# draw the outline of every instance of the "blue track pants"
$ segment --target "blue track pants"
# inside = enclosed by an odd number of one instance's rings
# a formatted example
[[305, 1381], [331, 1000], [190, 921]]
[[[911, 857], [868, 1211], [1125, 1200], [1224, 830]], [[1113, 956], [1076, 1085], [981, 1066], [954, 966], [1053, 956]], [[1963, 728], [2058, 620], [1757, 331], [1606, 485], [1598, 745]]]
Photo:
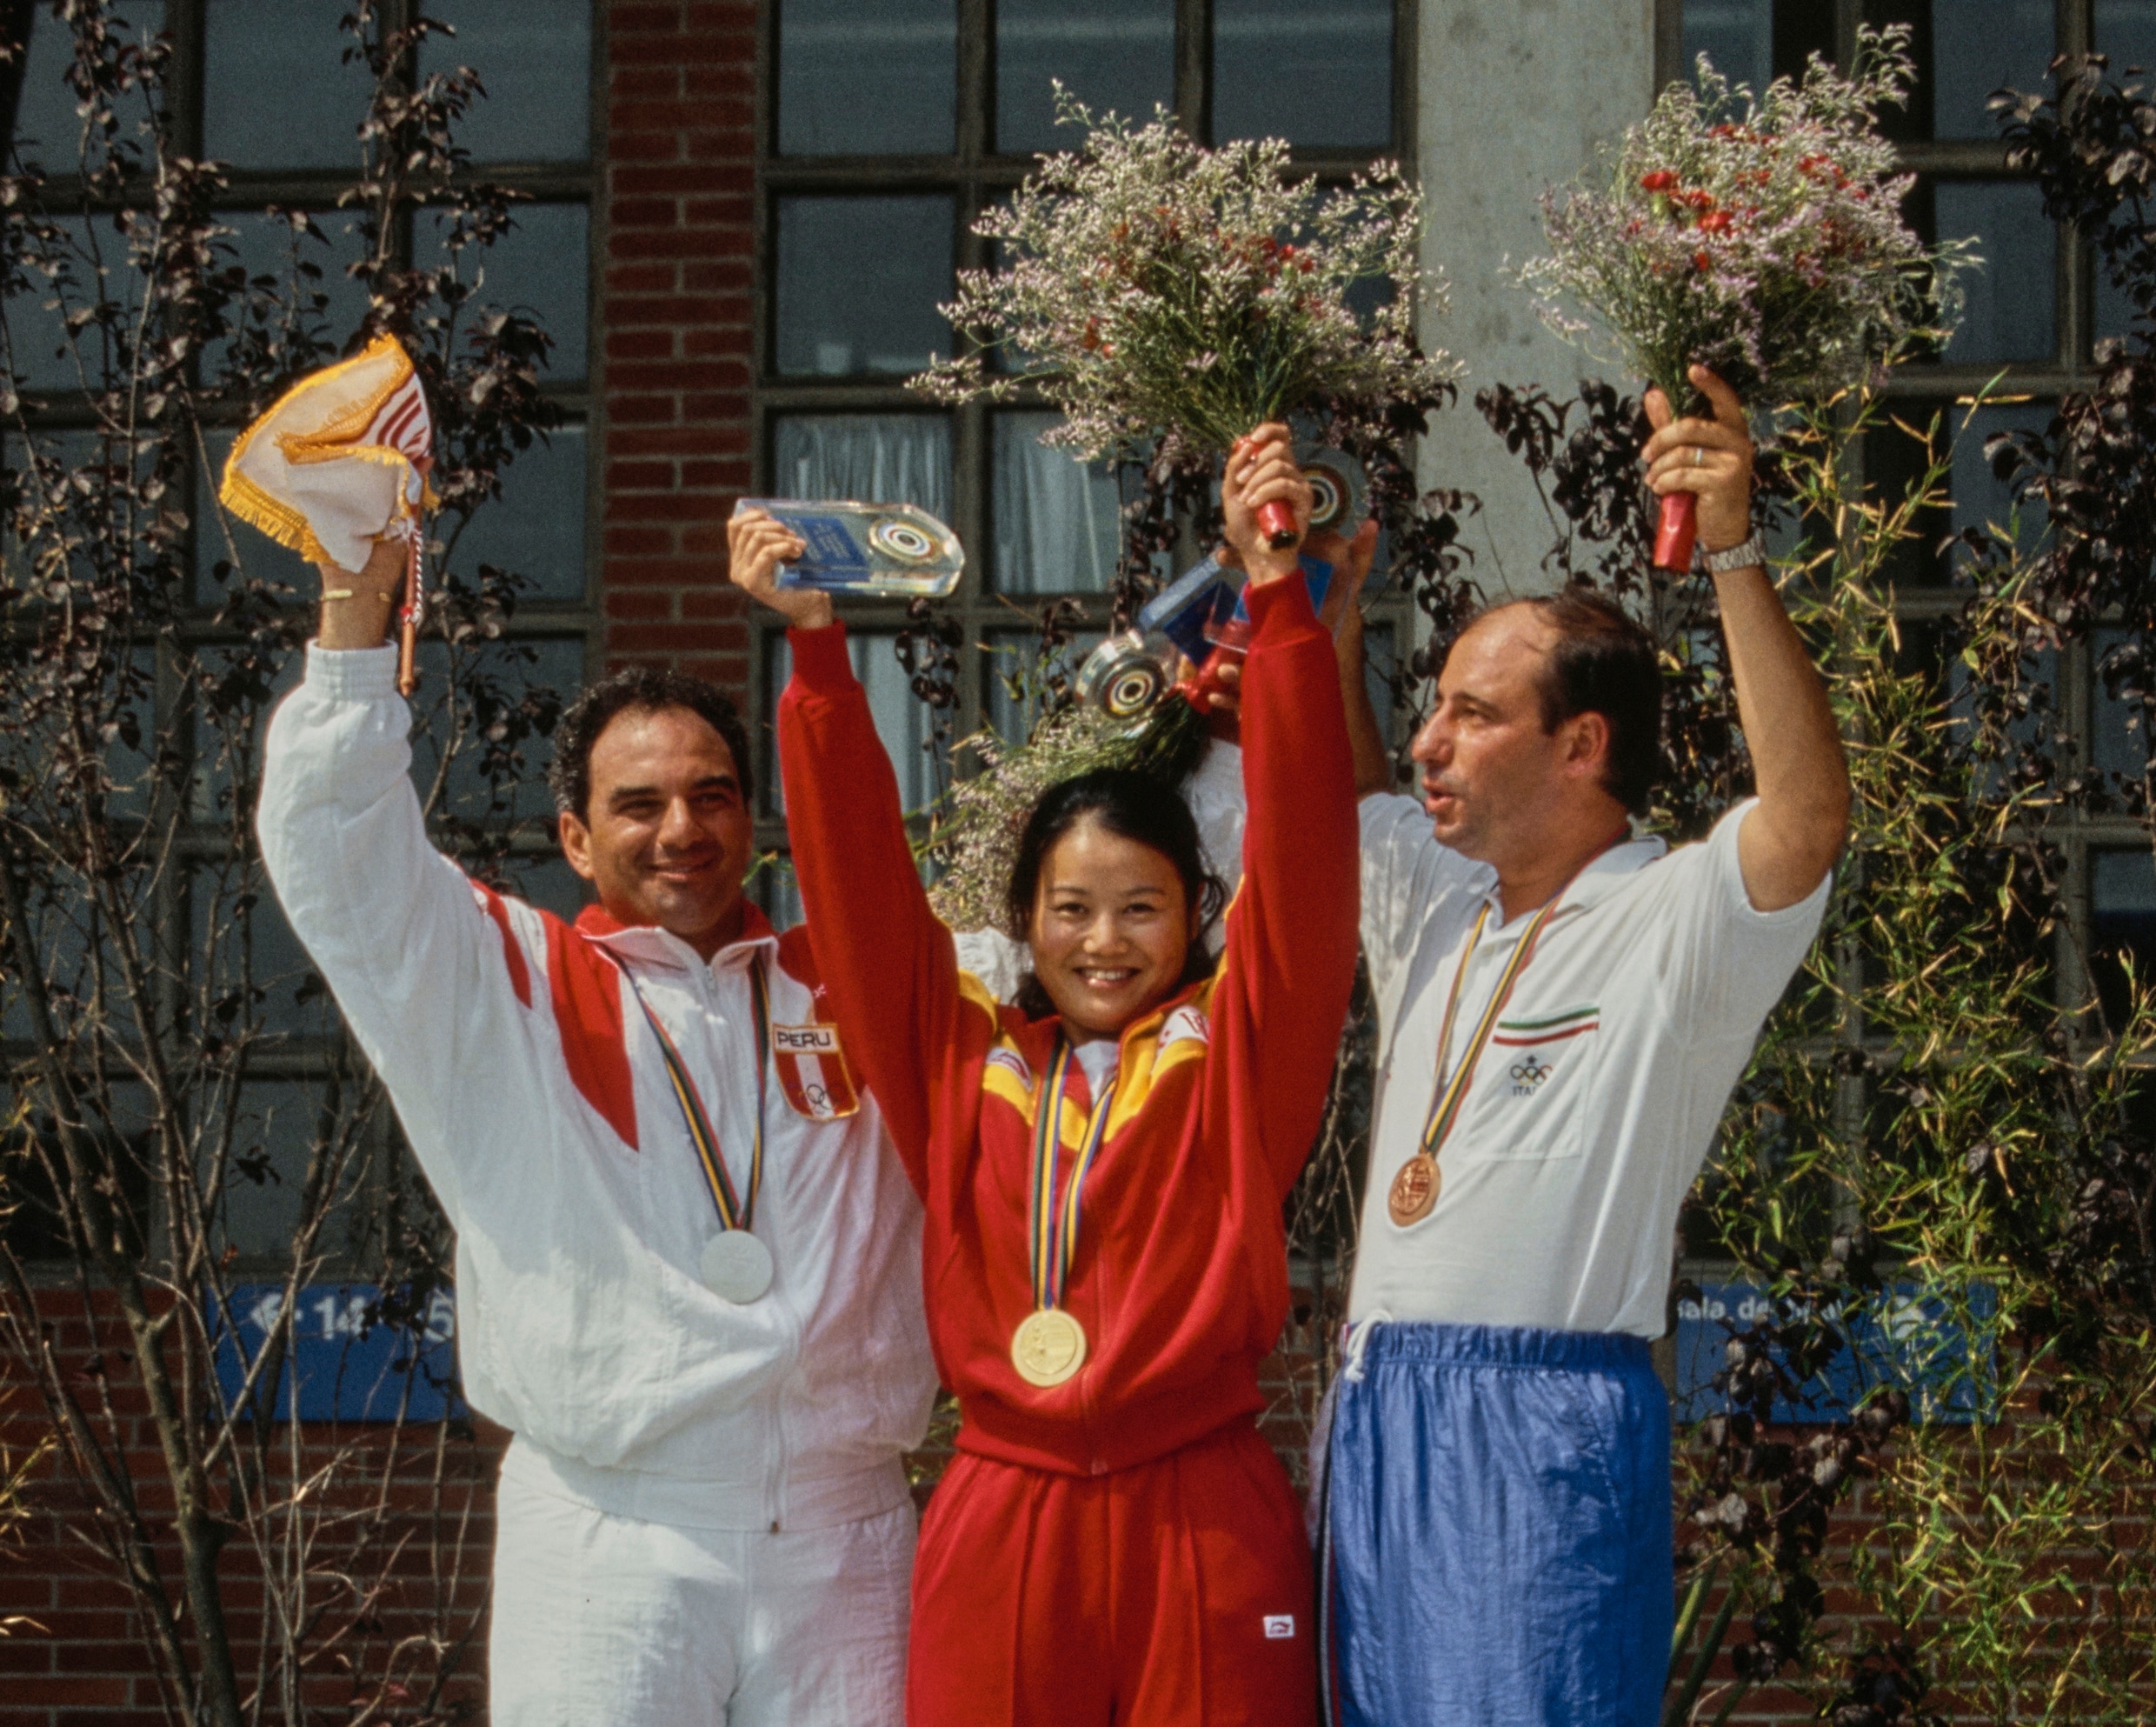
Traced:
[[1321, 1582], [1328, 1719], [1344, 1727], [1655, 1727], [1664, 1690], [1674, 1620], [1669, 1407], [1641, 1338], [1497, 1327], [1368, 1322], [1336, 1387], [1324, 1481]]

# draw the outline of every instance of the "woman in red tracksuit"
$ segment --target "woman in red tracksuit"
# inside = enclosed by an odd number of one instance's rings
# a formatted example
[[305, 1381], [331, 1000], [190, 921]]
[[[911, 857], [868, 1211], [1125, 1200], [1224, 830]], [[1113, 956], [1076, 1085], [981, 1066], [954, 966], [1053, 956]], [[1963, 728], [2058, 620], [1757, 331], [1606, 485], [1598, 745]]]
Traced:
[[1270, 497], [1309, 508], [1283, 428], [1268, 427], [1236, 446], [1222, 484], [1230, 537], [1249, 569], [1254, 637], [1243, 673], [1241, 727], [1248, 809], [1243, 877], [1216, 975], [1201, 976], [1203, 883], [1193, 823], [1176, 795], [1132, 775], [1093, 775], [1047, 793], [1022, 844], [1013, 910], [1032, 947], [1041, 1017], [999, 1004], [955, 963], [951, 935], [931, 914], [908, 843], [895, 778], [838, 626], [803, 593], [771, 588], [772, 568], [799, 544], [764, 517], [736, 530], [736, 582], [795, 616], [793, 676], [778, 715], [795, 864], [841, 1039], [873, 1089], [928, 1213], [923, 1256], [927, 1308], [942, 1377], [961, 1404], [958, 1455], [930, 1501], [915, 1566], [907, 1704], [910, 1727], [1148, 1727], [1309, 1723], [1315, 1718], [1312, 1570], [1300, 1511], [1284, 1469], [1256, 1430], [1259, 1364], [1279, 1338], [1288, 1306], [1281, 1205], [1317, 1130], [1356, 957], [1358, 877], [1353, 777], [1332, 642], [1314, 617], [1292, 551], [1268, 552], [1249, 518]]

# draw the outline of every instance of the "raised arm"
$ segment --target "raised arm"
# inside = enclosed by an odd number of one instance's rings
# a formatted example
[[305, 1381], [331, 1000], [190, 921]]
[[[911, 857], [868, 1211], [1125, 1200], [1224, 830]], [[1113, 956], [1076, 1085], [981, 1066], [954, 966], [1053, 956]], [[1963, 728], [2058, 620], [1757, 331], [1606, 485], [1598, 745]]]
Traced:
[[[1235, 1122], [1239, 1138], [1257, 1140], [1284, 1194], [1305, 1162], [1318, 1127], [1354, 979], [1357, 944], [1358, 864], [1354, 773], [1332, 639], [1313, 615], [1305, 583], [1281, 579], [1297, 568], [1293, 550], [1269, 559], [1248, 535], [1248, 517], [1268, 495], [1248, 457], [1231, 456], [1222, 489], [1231, 537], [1241, 544], [1251, 581], [1248, 599], [1255, 630], [1241, 685], [1241, 733], [1247, 810], [1242, 884], [1227, 918], [1227, 942], [1213, 1001], [1215, 1057], [1208, 1071], [1209, 1104]], [[1307, 487], [1297, 506], [1299, 519], [1308, 517]]]
[[759, 512], [729, 524], [732, 577], [736, 585], [788, 617], [795, 670], [778, 707], [779, 753], [794, 861], [816, 960], [846, 1045], [873, 1091], [917, 1190], [925, 1193], [933, 1090], [963, 1007], [951, 936], [930, 910], [908, 840], [897, 783], [826, 594], [775, 586], [778, 564], [802, 551], [800, 541]]
[[[1807, 898], [1838, 859], [1847, 836], [1850, 792], [1844, 756], [1824, 686], [1762, 563], [1754, 563], [1713, 577], [1743, 730], [1754, 766], [1759, 802], [1740, 829], [1737, 851], [1747, 895], [1756, 910], [1774, 911]], [[1697, 493], [1700, 543], [1711, 553], [1733, 548], [1750, 537], [1753, 448], [1741, 403], [1730, 388], [1705, 367], [1694, 366], [1690, 378], [1713, 404], [1713, 418], [1675, 418], [1660, 391], [1649, 390], [1646, 406], [1655, 431], [1643, 451], [1650, 483], [1659, 495], [1684, 490]]]
[[308, 648], [304, 681], [279, 706], [269, 728], [256, 827], [267, 871], [289, 920], [334, 993], [347, 1022], [389, 1088], [423, 1163], [454, 1218], [457, 1207], [457, 1158], [480, 1154], [491, 1141], [461, 1130], [487, 1117], [489, 1097], [502, 1089], [528, 1091], [534, 991], [545, 992], [537, 914], [481, 890], [431, 845], [409, 774], [409, 708], [395, 686], [396, 651], [383, 641], [403, 548], [389, 546], [361, 573], [326, 566], [321, 637]]

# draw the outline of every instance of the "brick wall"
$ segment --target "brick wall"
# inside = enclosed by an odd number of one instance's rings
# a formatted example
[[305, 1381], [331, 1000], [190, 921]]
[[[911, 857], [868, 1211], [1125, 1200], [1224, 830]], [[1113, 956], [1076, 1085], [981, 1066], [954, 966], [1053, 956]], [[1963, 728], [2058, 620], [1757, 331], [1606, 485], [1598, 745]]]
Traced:
[[604, 273], [597, 324], [604, 333], [600, 386], [606, 457], [602, 575], [609, 660], [668, 662], [742, 693], [749, 676], [746, 604], [726, 583], [723, 524], [750, 477], [755, 6], [749, 0], [674, 4], [622, 0], [610, 8], [607, 157], [604, 173]]
[[[336, 1471], [311, 1485], [302, 1521], [311, 1539], [308, 1604], [329, 1632], [302, 1684], [307, 1702], [333, 1719], [378, 1698], [406, 1705], [425, 1696], [438, 1671], [452, 1672], [439, 1695], [443, 1704], [483, 1719], [485, 1586], [492, 1540], [492, 1482], [507, 1435], [488, 1423], [436, 1427], [308, 1428], [296, 1462], [277, 1433], [277, 1468], [312, 1480], [337, 1457]], [[25, 1497], [30, 1517], [17, 1545], [0, 1550], [0, 1619], [30, 1619], [0, 1639], [0, 1723], [9, 1727], [159, 1727], [169, 1722], [142, 1617], [107, 1550], [95, 1508], [57, 1453], [33, 1474]], [[169, 1524], [172, 1499], [148, 1406], [127, 1364], [127, 1332], [109, 1297], [88, 1312], [72, 1289], [39, 1291], [39, 1318], [65, 1373], [96, 1409], [95, 1372], [100, 1359], [114, 1424], [98, 1431], [131, 1476], [163, 1577], [176, 1597], [181, 1558]], [[242, 1668], [243, 1696], [251, 1689], [267, 1604], [260, 1552], [242, 1530], [219, 1555], [221, 1590]], [[0, 1446], [20, 1461], [47, 1435], [41, 1400], [12, 1356], [0, 1357]]]

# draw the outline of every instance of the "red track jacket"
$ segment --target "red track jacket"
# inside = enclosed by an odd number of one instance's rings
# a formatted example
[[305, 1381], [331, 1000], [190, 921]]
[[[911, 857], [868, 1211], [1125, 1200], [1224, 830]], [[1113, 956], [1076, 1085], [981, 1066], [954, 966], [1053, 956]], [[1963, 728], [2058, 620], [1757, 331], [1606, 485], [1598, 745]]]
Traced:
[[[932, 914], [908, 844], [895, 777], [848, 658], [842, 626], [791, 633], [795, 673], [779, 708], [779, 741], [792, 843], [815, 955], [848, 1050], [873, 1091], [927, 1212], [922, 1274], [941, 1378], [961, 1402], [960, 1449], [1016, 1464], [1074, 1475], [1100, 1474], [1155, 1459], [1263, 1407], [1257, 1368], [1280, 1337], [1288, 1304], [1281, 1207], [1317, 1130], [1356, 963], [1358, 907], [1357, 825], [1351, 761], [1331, 640], [1313, 617], [1304, 583], [1290, 579], [1250, 590], [1255, 634], [1244, 678], [1241, 727], [1248, 809], [1243, 885], [1228, 915], [1225, 951], [1216, 977], [1186, 989], [1124, 1031], [1108, 1133], [1083, 1193], [1082, 1228], [1062, 1304], [1085, 1327], [1091, 1350], [1081, 1371], [1063, 1385], [1037, 1390], [1018, 1377], [1008, 1354], [1013, 1332], [1033, 1308], [1028, 1250], [1028, 1167], [1035, 1111], [1059, 1025], [1000, 1004], [956, 964], [950, 933]], [[1079, 1144], [1090, 1102], [1074, 1064], [1061, 1130], [1067, 1153]]]

